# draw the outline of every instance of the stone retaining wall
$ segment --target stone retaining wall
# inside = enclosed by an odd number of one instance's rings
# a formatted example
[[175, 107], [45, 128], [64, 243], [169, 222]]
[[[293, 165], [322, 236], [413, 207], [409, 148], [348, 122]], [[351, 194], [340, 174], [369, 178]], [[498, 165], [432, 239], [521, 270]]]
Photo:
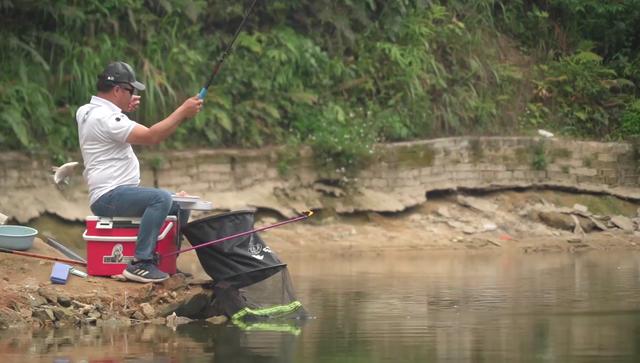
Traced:
[[[633, 148], [630, 144], [516, 137], [459, 137], [379, 145], [366, 168], [355, 173], [344, 174], [333, 170], [327, 171], [315, 166], [310, 150], [302, 150], [283, 176], [279, 172], [278, 149], [244, 150], [194, 150], [142, 155], [143, 184], [165, 188], [174, 191], [183, 190], [211, 201], [220, 209], [234, 209], [250, 207], [269, 208], [289, 217], [303, 210], [328, 208], [344, 213], [363, 210], [378, 211], [399, 211], [424, 202], [428, 191], [464, 188], [475, 189], [529, 187], [559, 187], [592, 192], [603, 192], [630, 199], [640, 199], [638, 165]], [[79, 171], [66, 189], [60, 190], [53, 185], [50, 172], [51, 165], [46, 158], [31, 157], [17, 153], [6, 153], [0, 156], [0, 211], [24, 222], [43, 213], [52, 213], [71, 220], [81, 220], [90, 213], [87, 204], [87, 191]]]

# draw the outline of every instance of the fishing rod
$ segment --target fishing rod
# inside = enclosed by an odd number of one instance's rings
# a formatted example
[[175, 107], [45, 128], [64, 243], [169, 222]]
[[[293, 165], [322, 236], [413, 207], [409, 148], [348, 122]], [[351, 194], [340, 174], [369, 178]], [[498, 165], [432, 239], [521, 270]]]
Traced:
[[203, 247], [217, 244], [236, 238], [248, 235], [280, 226], [291, 223], [306, 219], [313, 215], [315, 213], [312, 211], [305, 211], [303, 215], [270, 225], [247, 231], [239, 233], [204, 243], [199, 245], [168, 253], [161, 256], [162, 257], [166, 257], [186, 252]]
[[234, 35], [234, 37], [225, 50], [218, 59], [208, 80], [200, 91], [198, 95], [198, 99], [203, 99], [207, 96], [208, 89], [216, 75], [217, 75], [225, 59], [231, 51], [233, 45], [240, 33], [257, 0], [254, 0], [242, 20]]
[[85, 262], [69, 259], [49, 256], [37, 254], [25, 252], [13, 250], [2, 248], [0, 248], [0, 252], [8, 253], [13, 254], [29, 257], [61, 262], [78, 265], [86, 267], [87, 263]]

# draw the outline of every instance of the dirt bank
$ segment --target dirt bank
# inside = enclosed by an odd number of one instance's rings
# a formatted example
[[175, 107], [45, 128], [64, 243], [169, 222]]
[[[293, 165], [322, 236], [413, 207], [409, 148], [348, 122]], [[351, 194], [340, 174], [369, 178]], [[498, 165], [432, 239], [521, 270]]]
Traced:
[[[640, 247], [638, 204], [605, 195], [577, 194], [566, 192], [546, 190], [528, 190], [524, 191], [506, 191], [472, 195], [460, 193], [455, 193], [433, 196], [425, 204], [402, 213], [392, 214], [369, 213], [347, 216], [321, 216], [283, 228], [270, 230], [264, 233], [264, 239], [283, 255], [298, 254], [353, 255], [391, 251], [458, 250], [462, 251], [515, 249], [524, 252], [564, 251], [569, 252], [590, 249], [604, 250], [613, 249], [634, 249]], [[271, 218], [262, 218], [258, 224], [269, 224], [276, 220]]]
[[[307, 220], [262, 233], [262, 238], [285, 260], [296, 255], [326, 256], [352, 256], [409, 251], [434, 251], [438, 250], [502, 252], [506, 250], [524, 252], [575, 252], [589, 250], [640, 249], [640, 236], [636, 204], [608, 196], [576, 194], [553, 191], [529, 190], [499, 192], [479, 195], [449, 194], [430, 196], [428, 203], [399, 214], [366, 213], [346, 216], [319, 214]], [[3, 277], [0, 281], [0, 327], [21, 325], [50, 326], [93, 324], [134, 324], [140, 322], [152, 322], [171, 325], [181, 322], [170, 314], [176, 311], [180, 314], [191, 302], [211, 299], [212, 293], [207, 287], [208, 276], [201, 269], [194, 252], [179, 256], [179, 269], [194, 274], [190, 279], [180, 273], [162, 284], [142, 284], [95, 277], [84, 279], [71, 275], [66, 285], [52, 285], [49, 279], [53, 263], [9, 254], [1, 254], [0, 271]], [[56, 251], [39, 240], [30, 252], [57, 256]], [[276, 217], [260, 211], [257, 226], [270, 224], [277, 221]]]
[[[206, 282], [187, 277], [183, 274], [176, 274], [166, 281], [158, 284], [144, 284], [119, 281], [115, 279], [102, 277], [91, 277], [85, 278], [69, 275], [66, 284], [54, 284], [49, 281], [54, 262], [10, 254], [1, 254], [0, 259], [0, 270], [3, 276], [0, 281], [0, 329], [15, 326], [32, 326], [36, 327], [55, 326], [101, 325], [105, 324], [128, 325], [140, 322], [152, 322], [164, 324], [179, 324], [187, 319], [165, 319], [193, 299], [211, 299], [212, 291], [206, 288]], [[37, 238], [29, 252], [43, 255], [65, 257]]]

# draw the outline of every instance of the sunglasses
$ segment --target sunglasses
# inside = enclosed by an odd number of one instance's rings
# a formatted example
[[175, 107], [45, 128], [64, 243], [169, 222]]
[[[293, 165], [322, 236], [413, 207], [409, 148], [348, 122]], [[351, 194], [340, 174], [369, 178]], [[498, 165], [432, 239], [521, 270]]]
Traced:
[[131, 96], [134, 94], [135, 90], [134, 88], [122, 87], [124, 86], [118, 85], [119, 88], [120, 86], [120, 88], [125, 90], [129, 92]]

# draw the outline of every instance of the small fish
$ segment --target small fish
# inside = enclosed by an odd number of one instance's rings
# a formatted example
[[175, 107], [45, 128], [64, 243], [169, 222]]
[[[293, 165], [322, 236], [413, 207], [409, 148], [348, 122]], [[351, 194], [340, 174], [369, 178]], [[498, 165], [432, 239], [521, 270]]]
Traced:
[[79, 164], [78, 162], [68, 162], [59, 167], [53, 167], [52, 169], [54, 172], [53, 178], [56, 185], [68, 184], [69, 180], [75, 169]]
[[545, 130], [541, 129], [538, 129], [538, 134], [546, 138], [550, 138], [554, 137], [554, 134]]

